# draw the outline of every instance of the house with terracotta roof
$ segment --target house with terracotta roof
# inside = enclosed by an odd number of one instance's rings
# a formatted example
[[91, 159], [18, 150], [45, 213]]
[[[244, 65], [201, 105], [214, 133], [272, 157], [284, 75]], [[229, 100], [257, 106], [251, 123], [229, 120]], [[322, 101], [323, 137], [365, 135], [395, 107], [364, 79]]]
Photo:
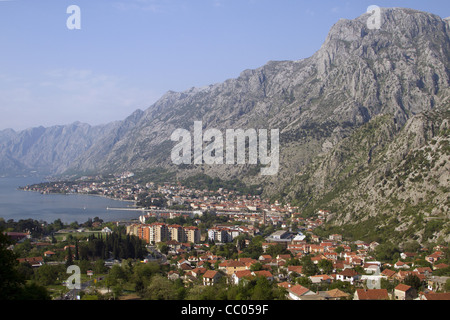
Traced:
[[178, 271], [174, 271], [172, 270], [170, 271], [169, 271], [167, 276], [169, 280], [176, 280], [180, 278], [180, 275]]
[[234, 260], [230, 260], [225, 263], [226, 274], [231, 275], [234, 273], [238, 271], [246, 270], [247, 268], [245, 263], [240, 261]]
[[45, 257], [51, 257], [55, 255], [55, 252], [51, 251], [45, 251], [44, 254]]
[[337, 280], [349, 282], [351, 284], [353, 284], [360, 279], [360, 275], [353, 269], [347, 268], [337, 274], [336, 279]]
[[438, 251], [436, 252], [435, 252], [430, 255], [425, 257], [425, 260], [430, 263], [433, 264], [439, 260], [443, 257], [443, 252], [439, 251]]
[[381, 275], [382, 275], [388, 278], [389, 279], [393, 279], [396, 274], [396, 272], [392, 270], [388, 269], [384, 269], [381, 273]]
[[267, 280], [272, 281], [274, 280], [274, 278], [271, 272], [267, 270], [259, 270], [261, 271], [256, 271], [252, 272], [253, 275], [257, 277], [265, 277]]
[[258, 261], [258, 260], [251, 258], [240, 258], [237, 260], [246, 264], [250, 263], [251, 264], [257, 263]]
[[314, 275], [309, 277], [309, 278], [313, 284], [319, 284], [323, 282], [326, 283], [331, 283], [333, 280], [333, 278], [325, 274], [321, 274], [323, 275]]
[[347, 299], [350, 295], [338, 289], [333, 289], [331, 290], [318, 292], [319, 295], [325, 298], [325, 300], [340, 300]]
[[308, 289], [300, 285], [295, 285], [287, 289], [288, 293], [288, 299], [293, 300], [301, 300], [306, 296], [311, 295], [315, 295], [315, 293]]
[[444, 269], [449, 267], [449, 265], [444, 263], [440, 263], [438, 264], [433, 266], [434, 271], [435, 270]]
[[413, 270], [413, 271], [417, 272], [422, 275], [429, 276], [432, 274], [432, 269], [429, 267], [418, 267]]
[[17, 259], [19, 263], [28, 263], [33, 267], [39, 267], [43, 265], [44, 263], [43, 257], [39, 256], [38, 257], [20, 258]]
[[302, 271], [303, 267], [301, 266], [288, 266], [287, 271], [289, 275], [294, 272], [298, 274], [298, 275], [302, 275]]
[[237, 285], [242, 281], [245, 279], [250, 280], [254, 278], [254, 277], [253, 273], [249, 270], [238, 270], [231, 275], [231, 280], [233, 284]]
[[409, 265], [401, 261], [397, 261], [394, 266], [395, 269], [409, 269], [410, 267]]
[[426, 281], [426, 276], [418, 273], [419, 272], [413, 271], [405, 271], [401, 270], [393, 277], [401, 282], [403, 282], [405, 278], [409, 275], [414, 275], [418, 277], [422, 282]]
[[257, 259], [261, 262], [268, 262], [272, 261], [273, 257], [272, 259], [272, 256], [268, 255], [262, 255]]
[[216, 284], [222, 276], [222, 275], [220, 272], [212, 270], [207, 270], [203, 275], [203, 285], [206, 286], [210, 286]]
[[424, 293], [420, 295], [420, 300], [450, 300], [450, 292], [442, 293], [437, 293], [432, 292], [428, 293]]
[[191, 264], [183, 263], [178, 267], [178, 268], [184, 271], [191, 271], [193, 268], [189, 265]]
[[31, 234], [29, 232], [25, 233], [19, 232], [4, 232], [4, 234], [5, 234], [14, 241], [16, 241], [20, 242], [25, 239], [29, 239], [31, 238]]
[[388, 293], [386, 289], [357, 289], [354, 295], [354, 299], [352, 300], [388, 300], [390, 299]]
[[200, 276], [204, 274], [207, 270], [206, 268], [202, 267], [198, 267], [194, 268], [190, 271], [193, 276], [198, 278]]
[[412, 300], [416, 298], [417, 296], [417, 290], [412, 287], [408, 285], [404, 284], [400, 284], [395, 287], [394, 292], [394, 296], [396, 300]]

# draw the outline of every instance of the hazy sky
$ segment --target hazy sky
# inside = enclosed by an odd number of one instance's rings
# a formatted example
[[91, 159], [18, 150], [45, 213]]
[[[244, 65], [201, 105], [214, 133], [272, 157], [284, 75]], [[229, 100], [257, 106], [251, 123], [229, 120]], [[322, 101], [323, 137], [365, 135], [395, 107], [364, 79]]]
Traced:
[[[339, 1], [263, 0], [11, 0], [0, 0], [0, 129], [11, 128], [18, 130], [41, 125], [48, 126], [79, 121], [94, 125], [123, 119], [137, 109], [146, 109], [168, 90], [180, 91], [212, 84], [236, 77], [244, 70], [260, 67], [270, 60], [296, 60], [310, 56], [321, 47], [329, 30], [340, 18], [353, 19], [364, 13], [371, 4], [386, 7], [407, 7], [430, 12], [443, 17], [450, 17], [450, 1], [443, 0], [411, 1], [343, 0]], [[66, 23], [71, 16], [66, 10], [71, 4], [80, 7], [80, 29], [69, 30]]]

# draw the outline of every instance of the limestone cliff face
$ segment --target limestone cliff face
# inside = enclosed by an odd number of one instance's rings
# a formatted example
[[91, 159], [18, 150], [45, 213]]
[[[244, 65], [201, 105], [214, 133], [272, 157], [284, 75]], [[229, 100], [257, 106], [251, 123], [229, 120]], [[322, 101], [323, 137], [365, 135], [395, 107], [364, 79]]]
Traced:
[[[201, 88], [193, 88], [184, 92], [169, 92], [147, 110], [123, 136], [106, 147], [102, 144], [95, 145], [70, 166], [75, 170], [135, 170], [157, 165], [176, 170], [181, 168], [173, 166], [170, 160], [170, 151], [174, 144], [170, 139], [171, 133], [177, 128], [192, 130], [194, 121], [203, 121], [204, 129], [279, 128], [281, 133], [281, 154], [279, 175], [272, 181], [283, 181], [291, 176], [292, 172], [299, 172], [314, 156], [329, 151], [342, 139], [377, 115], [391, 114], [400, 129], [411, 116], [447, 103], [449, 96], [449, 59], [450, 54], [449, 27], [447, 21], [431, 14], [408, 9], [382, 9], [383, 21], [380, 30], [370, 30], [367, 26], [368, 13], [354, 20], [340, 20], [333, 27], [323, 45], [311, 58], [295, 61], [272, 61], [257, 69], [243, 71], [238, 78]], [[239, 177], [251, 182], [261, 181], [262, 177], [249, 174], [252, 168], [248, 166], [190, 166], [178, 171], [180, 175], [188, 175], [199, 171], [226, 178]]]
[[398, 243], [416, 240], [421, 242], [441, 240], [449, 242], [450, 238], [450, 115], [450, 108], [444, 107], [422, 113], [410, 118], [399, 131], [393, 118], [388, 115], [379, 115], [356, 130], [352, 134], [341, 141], [328, 153], [317, 157], [302, 173], [292, 178], [282, 191], [283, 198], [298, 205], [305, 214], [313, 213], [320, 209], [332, 210], [333, 214], [329, 217], [327, 229], [344, 233], [348, 236], [376, 240], [394, 239]]

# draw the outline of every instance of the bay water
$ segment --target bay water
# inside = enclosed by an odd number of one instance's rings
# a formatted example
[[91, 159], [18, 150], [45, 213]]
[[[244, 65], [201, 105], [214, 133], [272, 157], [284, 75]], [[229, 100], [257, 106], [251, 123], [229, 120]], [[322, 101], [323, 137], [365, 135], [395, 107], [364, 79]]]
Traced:
[[71, 194], [66, 195], [62, 194], [42, 194], [38, 192], [22, 191], [17, 188], [37, 183], [45, 182], [44, 178], [21, 178], [8, 178], [2, 177], [0, 180], [0, 217], [6, 221], [10, 219], [17, 221], [21, 219], [31, 219], [51, 223], [57, 219], [61, 219], [63, 223], [70, 223], [74, 222], [83, 223], [91, 219], [98, 217], [106, 222], [136, 219], [143, 213], [137, 211], [106, 210], [109, 208], [126, 208], [133, 204], [133, 202], [121, 201], [93, 195]]

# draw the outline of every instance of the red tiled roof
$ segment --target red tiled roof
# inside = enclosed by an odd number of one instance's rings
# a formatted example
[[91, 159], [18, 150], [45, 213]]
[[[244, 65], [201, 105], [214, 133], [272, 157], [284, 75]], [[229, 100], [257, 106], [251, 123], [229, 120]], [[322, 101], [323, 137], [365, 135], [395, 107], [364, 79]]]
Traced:
[[43, 258], [41, 256], [37, 257], [21, 258], [16, 259], [20, 262], [18, 263], [27, 262], [29, 262], [27, 263], [33, 264], [38, 262], [40, 262], [38, 263], [43, 262]]
[[295, 285], [288, 289], [289, 291], [298, 296], [302, 296], [303, 295], [309, 291], [309, 289], [304, 287], [300, 285]]
[[271, 272], [264, 270], [259, 270], [261, 271], [256, 271], [253, 273], [257, 276], [259, 276], [269, 278], [274, 276], [271, 273]]
[[402, 291], [405, 292], [409, 290], [412, 287], [405, 284], [400, 284], [396, 286], [395, 289], [396, 290]]
[[285, 281], [285, 282], [278, 283], [279, 288], [280, 287], [284, 287], [282, 288], [288, 289], [292, 286], [289, 282]]
[[235, 272], [235, 276], [238, 278], [248, 277], [252, 277], [253, 276], [250, 270], [242, 270]]
[[235, 260], [231, 261], [227, 261], [229, 262], [225, 265], [228, 267], [245, 267], [245, 264], [243, 262], [239, 261], [234, 261]]
[[288, 266], [288, 271], [296, 272], [297, 273], [301, 274], [302, 272], [302, 266]]
[[346, 269], [345, 269], [338, 274], [341, 275], [349, 277], [352, 277], [358, 275], [358, 273], [353, 269], [348, 268]]
[[389, 298], [388, 293], [386, 289], [357, 289], [356, 292], [358, 296], [359, 300], [388, 300]]
[[426, 299], [427, 300], [450, 300], [450, 292], [445, 292], [447, 293], [432, 293], [424, 294], [424, 296]]
[[218, 272], [219, 271], [210, 270], [208, 270], [204, 273], [203, 278], [207, 278], [211, 279], [215, 277]]
[[384, 276], [391, 277], [393, 276], [397, 273], [396, 272], [389, 269], [386, 269], [382, 271], [381, 274], [386, 275]]

